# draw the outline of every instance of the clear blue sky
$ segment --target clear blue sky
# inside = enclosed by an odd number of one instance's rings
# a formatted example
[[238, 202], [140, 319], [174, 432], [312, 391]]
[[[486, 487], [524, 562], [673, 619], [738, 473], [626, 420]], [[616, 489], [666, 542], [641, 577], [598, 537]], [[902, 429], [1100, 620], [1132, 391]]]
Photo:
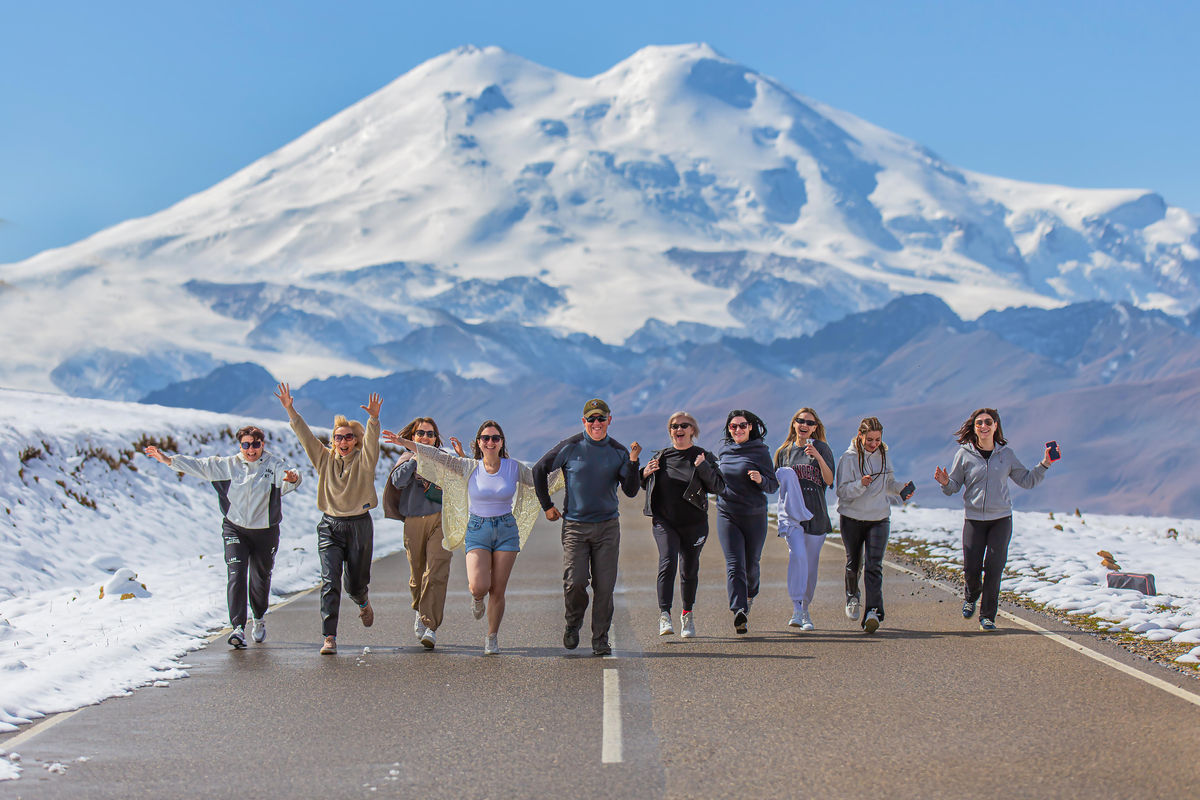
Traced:
[[1154, 3], [1053, 1], [854, 2], [653, 0], [482, 2], [208, 0], [204, 2], [14, 2], [0, 3], [0, 261], [17, 261], [48, 247], [64, 245], [130, 217], [147, 215], [209, 186], [293, 138], [423, 61], [462, 44], [495, 44], [549, 67], [585, 77], [602, 71], [645, 45], [701, 41], [798, 91], [923, 143], [957, 166], [1012, 178], [1085, 187], [1136, 187], [1157, 190], [1171, 203], [1200, 213], [1200, 57], [1196, 56], [1200, 3], [1175, 0]]

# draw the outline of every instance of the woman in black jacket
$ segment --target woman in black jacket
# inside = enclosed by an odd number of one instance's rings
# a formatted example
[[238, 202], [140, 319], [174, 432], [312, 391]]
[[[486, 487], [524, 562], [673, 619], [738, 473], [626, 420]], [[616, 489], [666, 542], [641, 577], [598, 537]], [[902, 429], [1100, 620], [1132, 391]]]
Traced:
[[641, 482], [646, 491], [644, 513], [653, 519], [653, 532], [660, 555], [657, 585], [660, 610], [659, 635], [674, 634], [672, 619], [673, 585], [678, 564], [682, 604], [681, 636], [688, 639], [695, 635], [693, 608], [697, 591], [700, 553], [708, 534], [707, 493], [718, 494], [724, 490], [724, 480], [716, 468], [716, 457], [693, 442], [699, 433], [698, 423], [690, 413], [680, 411], [671, 415], [667, 423], [672, 445], [655, 453], [642, 472]]

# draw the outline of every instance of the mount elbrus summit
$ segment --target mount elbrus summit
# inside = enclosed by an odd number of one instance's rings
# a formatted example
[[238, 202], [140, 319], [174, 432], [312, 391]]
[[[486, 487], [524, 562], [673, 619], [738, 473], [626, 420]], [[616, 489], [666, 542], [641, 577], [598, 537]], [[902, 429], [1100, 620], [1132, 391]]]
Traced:
[[[711, 433], [734, 405], [757, 410], [779, 440], [795, 407], [811, 404], [827, 422], [835, 451], [850, 439], [859, 416], [877, 414], [906, 471], [921, 479], [950, 458], [952, 429], [976, 405], [998, 405], [1011, 441], [1024, 459], [1038, 458], [1043, 440], [1057, 437], [1068, 453], [1051, 488], [1019, 495], [1024, 504], [1136, 513], [1200, 513], [1200, 498], [1172, 465], [1191, 463], [1185, 436], [1200, 377], [1200, 219], [1149, 191], [1076, 189], [1019, 182], [958, 169], [920, 145], [799, 94], [701, 44], [645, 48], [597, 77], [560, 74], [496, 48], [462, 48], [433, 59], [214, 186], [146, 218], [129, 220], [72, 245], [0, 267], [1, 385], [278, 417], [270, 390], [273, 379], [290, 380], [305, 414], [354, 408], [368, 390], [382, 391], [388, 420], [432, 412], [449, 431], [468, 436], [483, 415], [503, 419], [515, 454], [530, 458], [575, 426], [579, 399], [602, 394], [614, 405], [616, 438], [657, 443], [669, 412], [686, 406]], [[942, 500], [928, 479], [916, 502]]]

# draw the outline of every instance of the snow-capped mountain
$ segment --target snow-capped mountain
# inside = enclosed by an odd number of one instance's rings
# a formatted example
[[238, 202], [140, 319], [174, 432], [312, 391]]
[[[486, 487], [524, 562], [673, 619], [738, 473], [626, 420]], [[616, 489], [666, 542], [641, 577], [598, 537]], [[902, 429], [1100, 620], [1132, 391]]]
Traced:
[[[731, 333], [761, 342], [813, 333], [826, 324], [908, 294], [935, 294], [965, 319], [1009, 306], [1051, 307], [1095, 298], [1186, 315], [1200, 304], [1200, 228], [1197, 218], [1144, 190], [1084, 190], [1016, 182], [956, 169], [920, 145], [814, 101], [699, 44], [648, 48], [590, 79], [558, 73], [496, 48], [464, 48], [436, 57], [220, 183], [148, 218], [130, 220], [75, 244], [0, 268], [0, 332], [14, 343], [0, 367], [0, 384], [116, 398], [139, 398], [174, 381], [203, 376], [217, 364], [251, 362], [296, 380], [346, 373], [372, 377], [412, 362], [397, 343], [439, 326], [520, 321], [617, 344], [637, 332], [637, 346]], [[463, 377], [495, 377], [487, 360], [454, 366]]]

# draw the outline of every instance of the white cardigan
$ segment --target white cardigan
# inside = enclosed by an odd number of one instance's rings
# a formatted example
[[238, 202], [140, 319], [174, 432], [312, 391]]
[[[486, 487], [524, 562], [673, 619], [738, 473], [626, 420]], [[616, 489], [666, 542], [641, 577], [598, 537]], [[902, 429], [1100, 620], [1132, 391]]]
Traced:
[[[414, 443], [416, 447], [417, 473], [423, 478], [441, 487], [443, 492], [442, 515], [443, 547], [447, 550], [463, 548], [470, 511], [468, 489], [470, 477], [481, 462], [472, 458], [460, 457], [427, 445]], [[542, 510], [534, 489], [531, 469], [518, 461], [519, 471], [517, 487], [513, 503], [513, 513], [518, 527], [520, 547], [523, 549], [533, 526]], [[565, 486], [562, 471], [558, 470], [549, 488], [552, 494]]]

